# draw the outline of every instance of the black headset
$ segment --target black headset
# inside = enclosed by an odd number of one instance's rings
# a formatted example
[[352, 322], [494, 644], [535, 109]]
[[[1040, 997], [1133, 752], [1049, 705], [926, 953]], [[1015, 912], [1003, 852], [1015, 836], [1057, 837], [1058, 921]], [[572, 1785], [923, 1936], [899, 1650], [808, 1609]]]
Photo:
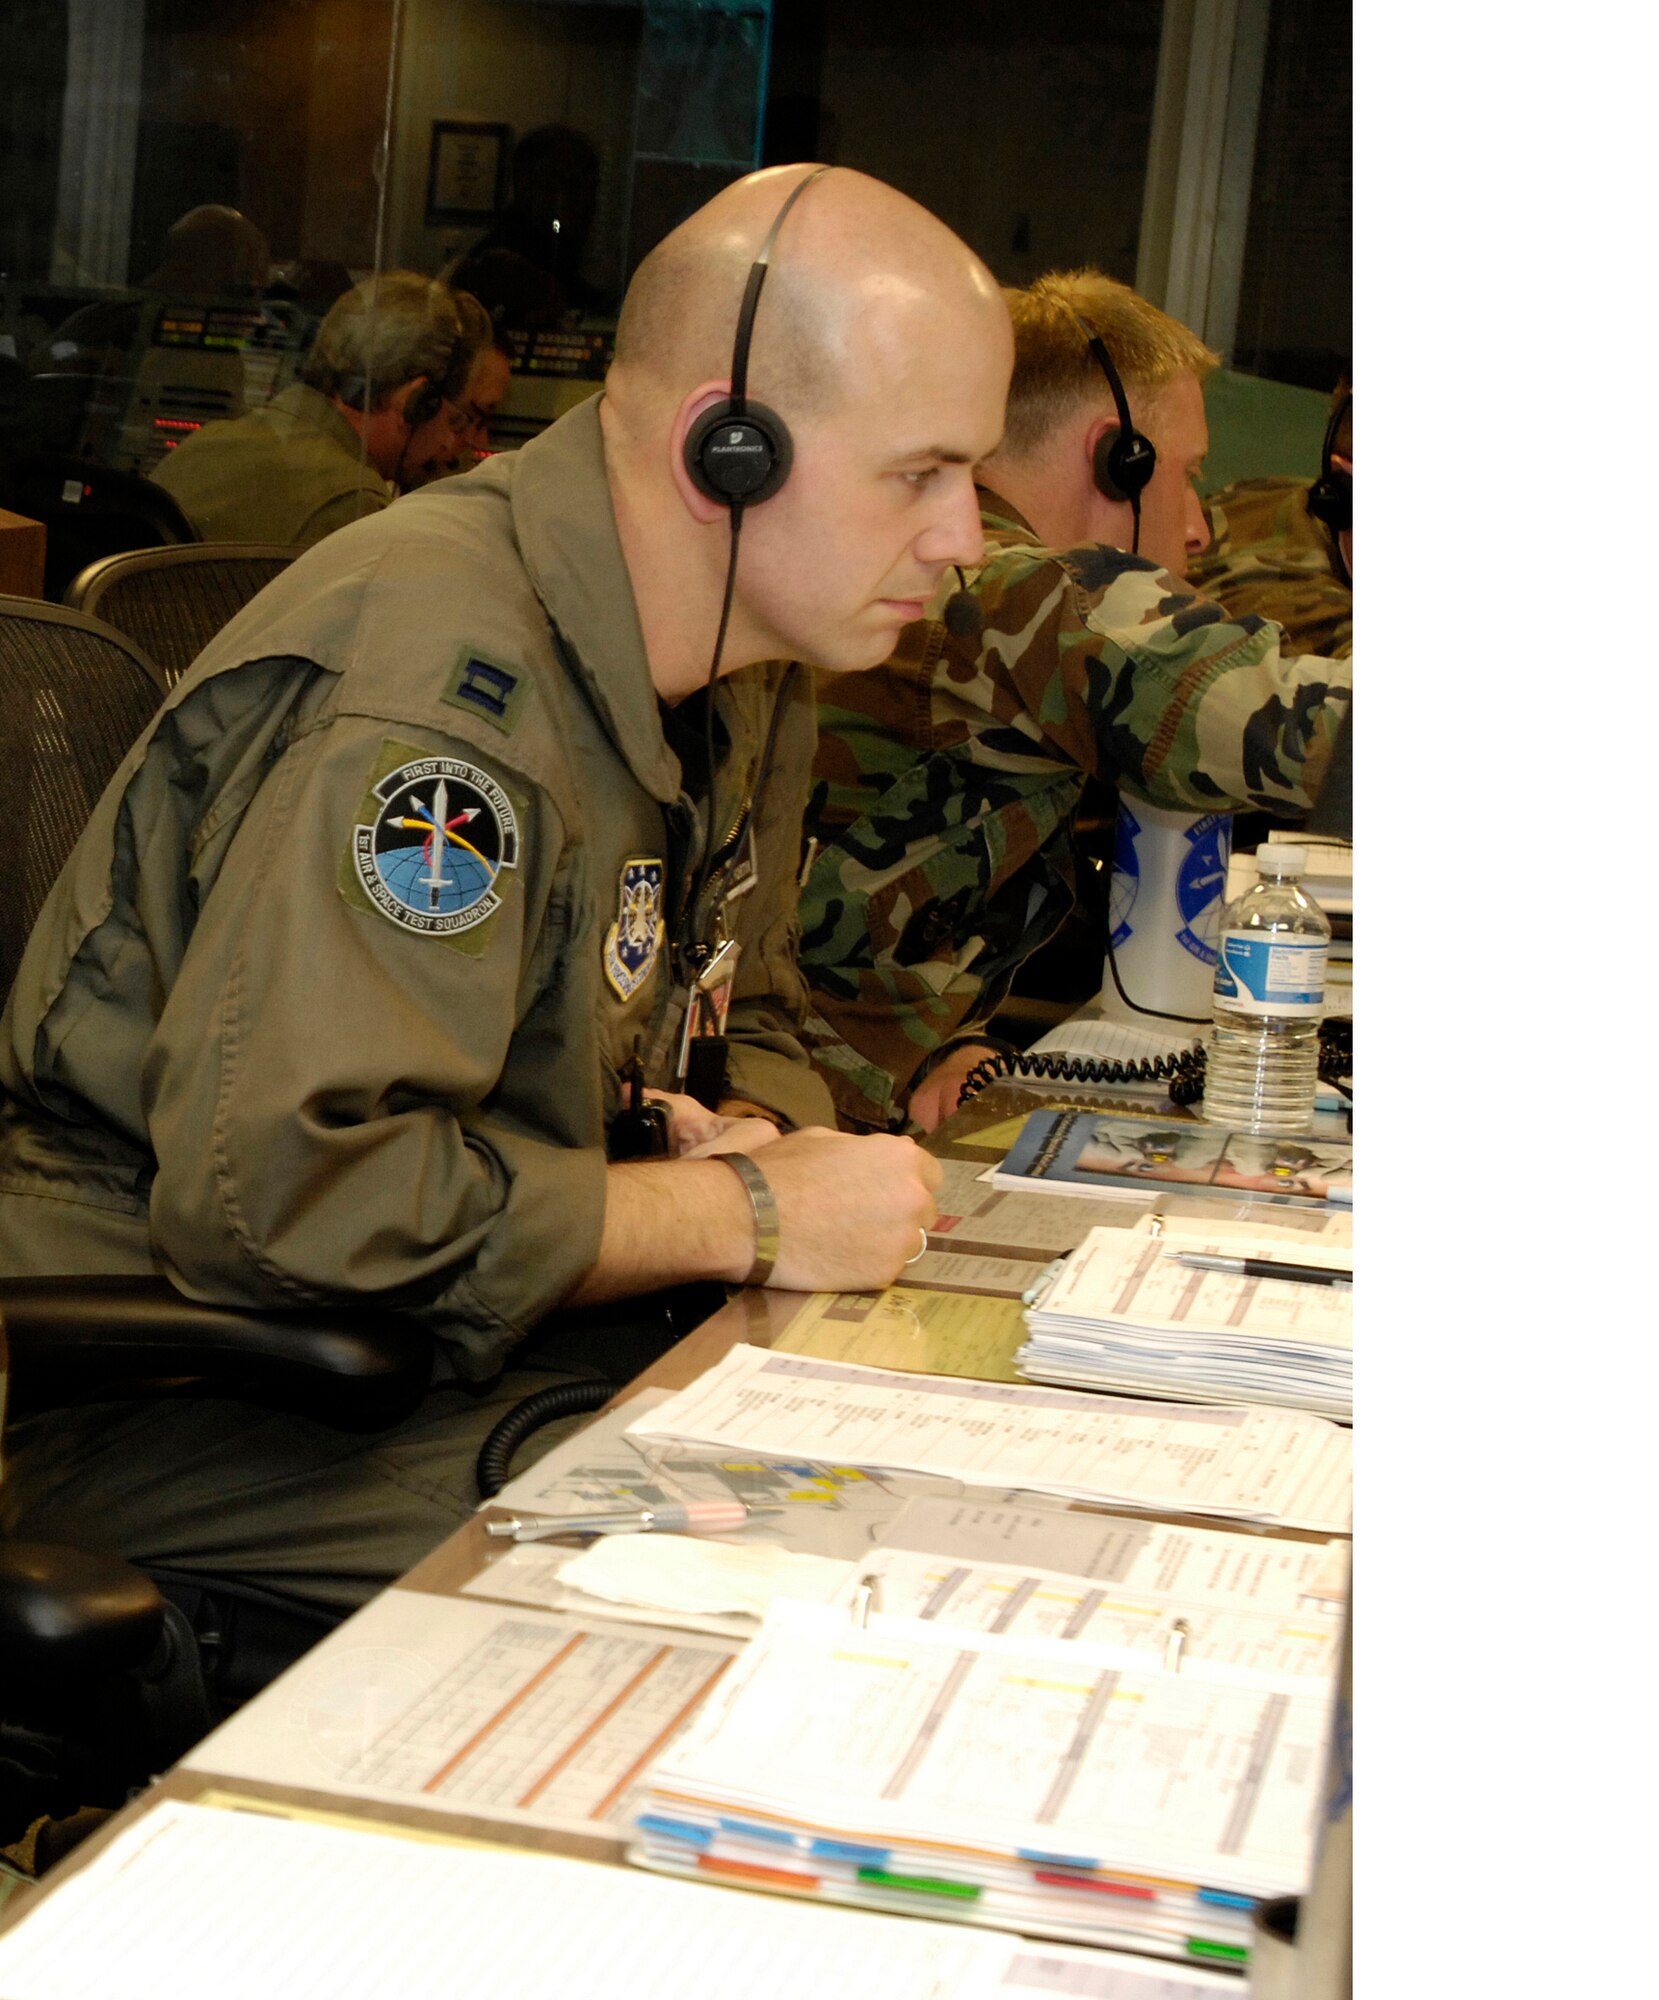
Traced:
[[1321, 452], [1320, 477], [1309, 490], [1306, 504], [1310, 515], [1330, 529], [1333, 566], [1340, 581], [1351, 588], [1352, 578], [1338, 537], [1352, 526], [1352, 476], [1334, 464], [1335, 443], [1342, 424], [1353, 406], [1351, 389], [1336, 404], [1327, 426]]
[[706, 497], [734, 509], [757, 504], [773, 496], [785, 482], [792, 463], [794, 445], [785, 420], [766, 405], [749, 399], [746, 392], [749, 352], [756, 313], [773, 248], [786, 217], [805, 190], [830, 167], [824, 165], [800, 180], [784, 201], [750, 269], [738, 317], [731, 368], [731, 395], [699, 416], [687, 435], [684, 446], [685, 466], [694, 483]]
[[1130, 505], [1133, 516], [1132, 553], [1138, 553], [1141, 517], [1141, 495], [1153, 476], [1157, 461], [1156, 449], [1150, 439], [1134, 425], [1123, 384], [1103, 340], [1074, 314], [1091, 352], [1106, 379], [1116, 407], [1118, 429], [1102, 433], [1094, 448], [1093, 477], [1097, 489], [1109, 500]]
[[1353, 394], [1350, 390], [1337, 402], [1327, 426], [1321, 452], [1321, 468], [1319, 478], [1309, 491], [1307, 503], [1309, 513], [1336, 532], [1350, 529], [1352, 525], [1352, 476], [1334, 465], [1335, 444], [1343, 421], [1351, 411]]
[[[700, 492], [730, 510], [730, 544], [723, 595], [705, 694], [703, 720], [708, 796], [702, 858], [690, 896], [683, 906], [686, 919], [694, 923], [715, 862], [713, 709], [715, 688], [733, 602], [744, 507], [766, 501], [782, 487], [792, 464], [793, 446], [787, 424], [774, 410], [748, 399], [746, 392], [748, 360], [754, 322], [773, 247], [790, 210], [813, 181], [832, 168], [822, 165], [801, 179], [783, 202], [750, 269], [738, 317], [732, 361], [730, 396], [711, 407], [689, 429], [684, 444], [684, 466]], [[694, 949], [694, 940], [676, 938], [676, 954]], [[773, 736], [783, 708], [774, 709]]]

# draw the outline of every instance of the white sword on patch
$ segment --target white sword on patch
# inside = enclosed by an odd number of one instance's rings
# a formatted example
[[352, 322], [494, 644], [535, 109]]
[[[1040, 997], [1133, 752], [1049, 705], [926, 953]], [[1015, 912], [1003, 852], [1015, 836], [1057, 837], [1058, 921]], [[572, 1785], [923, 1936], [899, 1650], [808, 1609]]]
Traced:
[[441, 890], [451, 884], [443, 872], [443, 858], [446, 845], [447, 783], [440, 777], [437, 781], [433, 808], [429, 815], [433, 830], [428, 872], [419, 879], [430, 889], [430, 910], [435, 913], [439, 910]]

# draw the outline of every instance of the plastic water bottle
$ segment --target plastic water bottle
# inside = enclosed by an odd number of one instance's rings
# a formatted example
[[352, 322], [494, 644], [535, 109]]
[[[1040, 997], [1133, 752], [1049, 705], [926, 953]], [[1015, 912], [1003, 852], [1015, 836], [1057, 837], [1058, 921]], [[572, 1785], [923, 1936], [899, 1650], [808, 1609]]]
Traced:
[[1304, 1133], [1311, 1129], [1317, 1084], [1318, 1030], [1323, 1007], [1330, 923], [1298, 883], [1308, 857], [1301, 846], [1263, 842], [1255, 858], [1260, 880], [1223, 912], [1213, 996], [1213, 1025], [1208, 1043], [1202, 1114], [1206, 1120], [1244, 1132], [1268, 1134]]

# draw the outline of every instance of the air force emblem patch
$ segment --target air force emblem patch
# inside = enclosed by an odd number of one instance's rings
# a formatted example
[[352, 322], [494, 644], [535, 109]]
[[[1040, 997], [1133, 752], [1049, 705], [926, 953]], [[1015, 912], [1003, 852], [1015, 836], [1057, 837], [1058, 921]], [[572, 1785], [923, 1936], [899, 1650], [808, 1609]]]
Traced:
[[664, 864], [659, 858], [635, 858], [624, 862], [619, 878], [617, 918], [604, 935], [603, 958], [605, 977], [623, 1001], [631, 999], [647, 979], [655, 963], [666, 933], [663, 914]]
[[483, 924], [501, 905], [498, 885], [502, 871], [516, 868], [519, 857], [519, 825], [513, 805], [502, 787], [476, 764], [434, 754], [397, 765], [375, 784], [352, 835], [351, 860], [356, 880], [375, 908], [400, 928], [447, 939]]

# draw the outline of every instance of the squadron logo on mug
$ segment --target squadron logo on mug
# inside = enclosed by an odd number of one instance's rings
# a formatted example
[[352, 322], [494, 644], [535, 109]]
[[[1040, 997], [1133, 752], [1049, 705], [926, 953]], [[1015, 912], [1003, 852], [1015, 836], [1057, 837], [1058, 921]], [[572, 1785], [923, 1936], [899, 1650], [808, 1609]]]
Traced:
[[416, 933], [446, 937], [474, 929], [501, 907], [497, 885], [502, 871], [518, 866], [519, 822], [506, 792], [485, 771], [463, 760], [432, 755], [399, 765], [375, 785], [371, 796], [379, 810], [354, 828], [352, 853], [357, 879], [375, 907], [398, 926]]
[[619, 876], [617, 918], [605, 934], [603, 950], [604, 973], [611, 986], [624, 1001], [631, 999], [645, 982], [654, 966], [666, 933], [663, 914], [664, 864], [660, 858], [633, 858], [624, 863]]

